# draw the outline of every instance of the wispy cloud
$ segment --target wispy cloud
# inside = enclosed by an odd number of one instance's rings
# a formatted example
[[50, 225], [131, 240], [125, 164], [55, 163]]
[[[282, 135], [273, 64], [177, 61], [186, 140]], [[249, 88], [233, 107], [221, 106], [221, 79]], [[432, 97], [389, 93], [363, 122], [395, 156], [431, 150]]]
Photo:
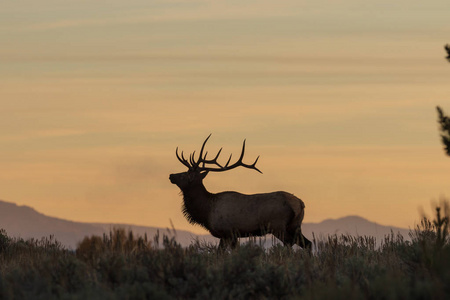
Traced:
[[[437, 31], [439, 27], [428, 22], [422, 22], [422, 25], [415, 25], [419, 12], [422, 21], [427, 20], [430, 16], [422, 14], [422, 8], [409, 2], [399, 3], [386, 9], [386, 3], [360, 5], [358, 1], [351, 1], [345, 6], [339, 1], [317, 1], [308, 3], [304, 1], [289, 1], [276, 2], [264, 0], [260, 1], [154, 1], [150, 3], [139, 1], [129, 1], [126, 5], [118, 1], [108, 2], [107, 9], [104, 2], [93, 3], [85, 2], [79, 4], [75, 10], [69, 10], [65, 6], [49, 3], [58, 14], [50, 14], [50, 10], [41, 9], [47, 5], [41, 2], [40, 6], [35, 8], [35, 14], [40, 15], [48, 15], [50, 20], [39, 18], [34, 19], [30, 14], [32, 21], [22, 22], [13, 21], [14, 26], [9, 26], [0, 22], [0, 28], [12, 30], [35, 32], [74, 28], [84, 28], [100, 26], [104, 27], [134, 25], [141, 25], [166, 22], [202, 22], [228, 20], [252, 22], [252, 20], [279, 19], [294, 18], [300, 26], [296, 29], [301, 31], [304, 26], [314, 31], [340, 29], [341, 31], [356, 32], [378, 30], [387, 33], [394, 31], [410, 31], [412, 26], [419, 30], [424, 26], [434, 26]], [[445, 11], [436, 9], [434, 13], [436, 23], [445, 19]], [[16, 14], [20, 14], [20, 10], [13, 6], [8, 9]], [[438, 1], [435, 6], [445, 8], [445, 1]], [[378, 14], [383, 14], [383, 22], [378, 21]], [[63, 16], [57, 19], [57, 15]]]
[[122, 8], [119, 14], [117, 10], [113, 10], [108, 14], [105, 10], [101, 10], [99, 15], [88, 18], [81, 16], [45, 22], [37, 22], [24, 26], [18, 28], [23, 31], [41, 31], [82, 27], [100, 26], [145, 24], [159, 22], [191, 22], [229, 20], [246, 20], [294, 16], [298, 14], [288, 7], [297, 6], [294, 1], [289, 1], [280, 6], [274, 4], [270, 1], [262, 1], [257, 4], [241, 2], [237, 3], [218, 1], [220, 2], [208, 1], [182, 1], [178, 2], [168, 1], [163, 1], [146, 7], [142, 5], [135, 5], [140, 8], [134, 8], [133, 3], [127, 6]]

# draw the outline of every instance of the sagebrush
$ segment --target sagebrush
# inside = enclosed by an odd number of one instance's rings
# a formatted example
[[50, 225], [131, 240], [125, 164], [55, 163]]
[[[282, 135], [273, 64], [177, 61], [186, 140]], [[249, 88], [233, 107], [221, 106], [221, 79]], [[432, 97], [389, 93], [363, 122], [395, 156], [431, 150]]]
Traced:
[[331, 236], [320, 241], [314, 240], [315, 248], [313, 254], [279, 245], [266, 250], [253, 243], [242, 245], [235, 250], [217, 251], [215, 246], [196, 241], [188, 248], [181, 247], [175, 240], [159, 235], [150, 240], [145, 237], [138, 237], [122, 229], [114, 229], [109, 235], [86, 237], [75, 251], [66, 250], [52, 237], [39, 240], [22, 240], [8, 237], [5, 231], [0, 231], [0, 299], [347, 299], [450, 299], [450, 246], [448, 234], [448, 215], [438, 210], [434, 220], [425, 219], [411, 231], [411, 242], [393, 233], [378, 244], [373, 237]]

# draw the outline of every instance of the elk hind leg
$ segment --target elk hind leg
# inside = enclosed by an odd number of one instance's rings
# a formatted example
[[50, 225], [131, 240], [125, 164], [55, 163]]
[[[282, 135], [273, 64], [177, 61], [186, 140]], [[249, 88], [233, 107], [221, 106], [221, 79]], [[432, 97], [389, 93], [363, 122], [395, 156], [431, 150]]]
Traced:
[[301, 228], [300, 226], [296, 228], [293, 233], [291, 233], [294, 237], [293, 239], [295, 244], [296, 244], [303, 248], [304, 249], [308, 249], [306, 250], [311, 251], [312, 246], [312, 242], [309, 240], [302, 234]]

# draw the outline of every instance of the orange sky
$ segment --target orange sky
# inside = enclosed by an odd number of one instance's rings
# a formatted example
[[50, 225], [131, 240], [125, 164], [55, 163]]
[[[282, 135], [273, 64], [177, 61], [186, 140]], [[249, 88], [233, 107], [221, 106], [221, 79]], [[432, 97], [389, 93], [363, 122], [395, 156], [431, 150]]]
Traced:
[[285, 189], [303, 199], [307, 207], [305, 223], [356, 214], [383, 224], [411, 227], [419, 217], [418, 207], [428, 209], [432, 200], [449, 194], [450, 157], [444, 155], [438, 134], [436, 104], [450, 114], [450, 66], [445, 59], [444, 44], [450, 42], [449, 0], [429, 1], [278, 1], [70, 1], [42, 0], [3, 3], [0, 12], [0, 102], [0, 199], [34, 207], [45, 214], [77, 221], [133, 223], [143, 225], [169, 227], [171, 219], [176, 228], [202, 232], [200, 228], [189, 225], [182, 215], [179, 189], [168, 181], [169, 174], [185, 171], [174, 155], [176, 146], [188, 153], [198, 149], [208, 134], [213, 133], [208, 145], [210, 153], [224, 147], [223, 154], [239, 153], [243, 138], [247, 139], [248, 162], [261, 155], [258, 165], [264, 174], [245, 169], [209, 175], [204, 183], [212, 193], [230, 189], [251, 194]]

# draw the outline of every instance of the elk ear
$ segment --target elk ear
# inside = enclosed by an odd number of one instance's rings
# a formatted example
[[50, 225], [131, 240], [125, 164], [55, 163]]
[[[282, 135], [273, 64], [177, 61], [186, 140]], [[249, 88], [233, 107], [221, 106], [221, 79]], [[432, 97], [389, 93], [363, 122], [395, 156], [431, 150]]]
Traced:
[[209, 171], [206, 171], [201, 173], [200, 174], [202, 181], [207, 175]]

